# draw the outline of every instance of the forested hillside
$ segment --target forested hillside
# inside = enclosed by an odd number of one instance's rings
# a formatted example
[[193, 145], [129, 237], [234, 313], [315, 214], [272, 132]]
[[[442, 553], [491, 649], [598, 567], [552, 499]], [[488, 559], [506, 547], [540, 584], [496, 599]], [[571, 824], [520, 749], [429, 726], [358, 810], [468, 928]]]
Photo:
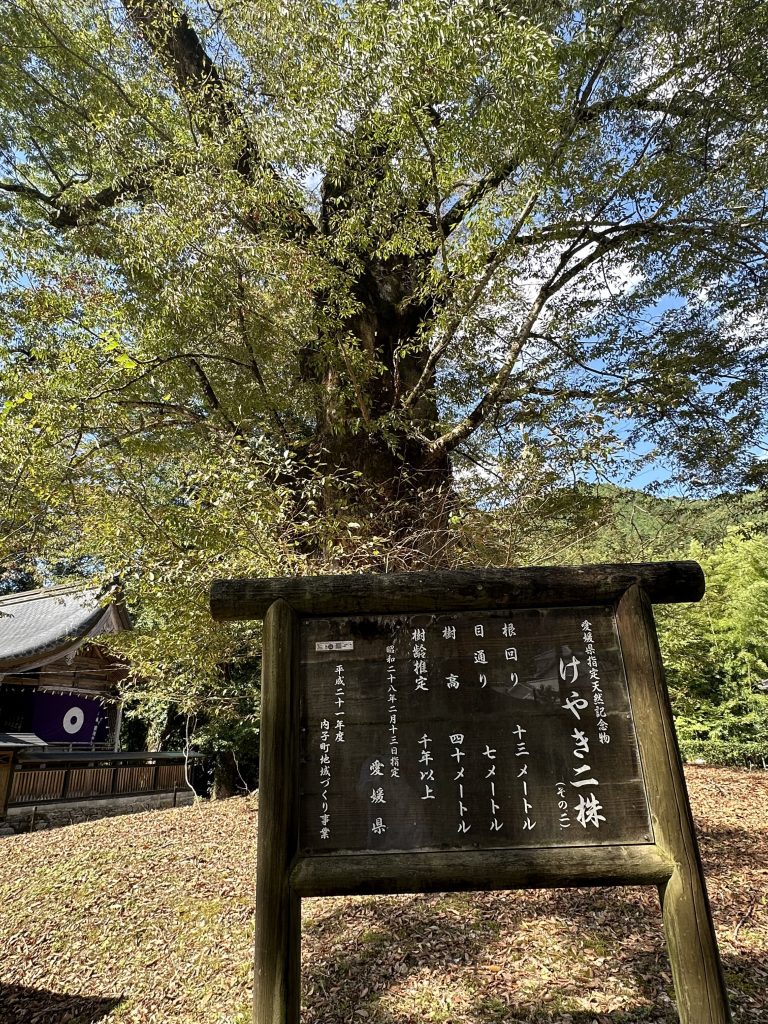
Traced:
[[655, 609], [682, 749], [686, 759], [722, 763], [765, 765], [768, 758], [768, 496], [762, 490], [701, 500], [654, 496], [641, 492], [604, 485], [559, 491], [531, 506], [528, 518], [520, 518], [518, 509], [482, 511], [472, 526], [480, 540], [474, 553], [490, 564], [578, 563], [693, 558], [703, 566], [708, 588], [702, 602], [696, 605], [659, 606]]

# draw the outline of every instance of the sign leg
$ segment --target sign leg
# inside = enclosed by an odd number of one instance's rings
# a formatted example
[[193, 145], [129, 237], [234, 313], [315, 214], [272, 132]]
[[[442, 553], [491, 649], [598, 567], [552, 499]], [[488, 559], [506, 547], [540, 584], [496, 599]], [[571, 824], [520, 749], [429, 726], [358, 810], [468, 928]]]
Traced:
[[301, 991], [301, 921], [300, 898], [292, 891], [275, 892], [275, 899], [257, 902], [256, 924], [254, 1008], [254, 1024], [298, 1024], [300, 1015]]
[[280, 599], [269, 608], [264, 623], [260, 757], [259, 820], [257, 857], [254, 1024], [299, 1024], [301, 971], [300, 954], [301, 899], [290, 887], [290, 872], [298, 844], [298, 714], [296, 680], [296, 618], [290, 606]]
[[681, 1024], [730, 1024], [730, 1016], [727, 995], [683, 771], [650, 601], [639, 587], [632, 587], [624, 595], [617, 608], [617, 617], [627, 675], [632, 679], [633, 710], [645, 775], [656, 845], [674, 866], [671, 877], [660, 889], [664, 926]]
[[677, 865], [669, 881], [658, 888], [678, 1011], [681, 1024], [728, 1024], [731, 1020], [715, 935], [705, 889], [699, 884], [699, 871]]

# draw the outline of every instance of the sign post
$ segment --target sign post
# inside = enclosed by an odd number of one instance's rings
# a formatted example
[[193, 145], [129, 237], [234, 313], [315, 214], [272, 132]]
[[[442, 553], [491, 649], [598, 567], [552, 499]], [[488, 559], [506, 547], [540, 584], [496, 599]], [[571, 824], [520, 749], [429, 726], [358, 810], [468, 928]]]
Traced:
[[303, 896], [595, 885], [652, 884], [658, 886], [681, 1024], [724, 1024], [731, 1019], [653, 621], [652, 602], [700, 600], [705, 582], [696, 562], [215, 582], [210, 603], [216, 619], [265, 618], [264, 630], [254, 1018], [257, 1024], [298, 1024], [300, 1005], [300, 901]]

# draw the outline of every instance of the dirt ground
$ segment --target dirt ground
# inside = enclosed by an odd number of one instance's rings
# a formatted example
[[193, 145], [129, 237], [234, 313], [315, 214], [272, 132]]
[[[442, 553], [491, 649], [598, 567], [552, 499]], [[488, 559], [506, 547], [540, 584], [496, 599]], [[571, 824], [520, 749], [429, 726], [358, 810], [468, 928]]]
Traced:
[[[250, 1018], [252, 926], [257, 808], [255, 797], [148, 813], [0, 839], [0, 1024], [247, 1024]], [[678, 1021], [655, 890], [623, 888], [315, 899], [303, 903], [303, 1021], [307, 1024], [524, 1024], [668, 1024]], [[691, 767], [687, 775], [735, 1024], [768, 1022], [768, 773]]]

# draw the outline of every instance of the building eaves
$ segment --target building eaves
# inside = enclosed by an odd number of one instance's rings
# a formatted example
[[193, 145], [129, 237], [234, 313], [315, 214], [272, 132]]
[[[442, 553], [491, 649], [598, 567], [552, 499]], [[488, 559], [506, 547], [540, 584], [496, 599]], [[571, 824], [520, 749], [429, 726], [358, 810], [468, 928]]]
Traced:
[[64, 585], [0, 597], [0, 673], [30, 669], [75, 650], [87, 637], [119, 632], [131, 626], [124, 609], [108, 595], [76, 585]]

